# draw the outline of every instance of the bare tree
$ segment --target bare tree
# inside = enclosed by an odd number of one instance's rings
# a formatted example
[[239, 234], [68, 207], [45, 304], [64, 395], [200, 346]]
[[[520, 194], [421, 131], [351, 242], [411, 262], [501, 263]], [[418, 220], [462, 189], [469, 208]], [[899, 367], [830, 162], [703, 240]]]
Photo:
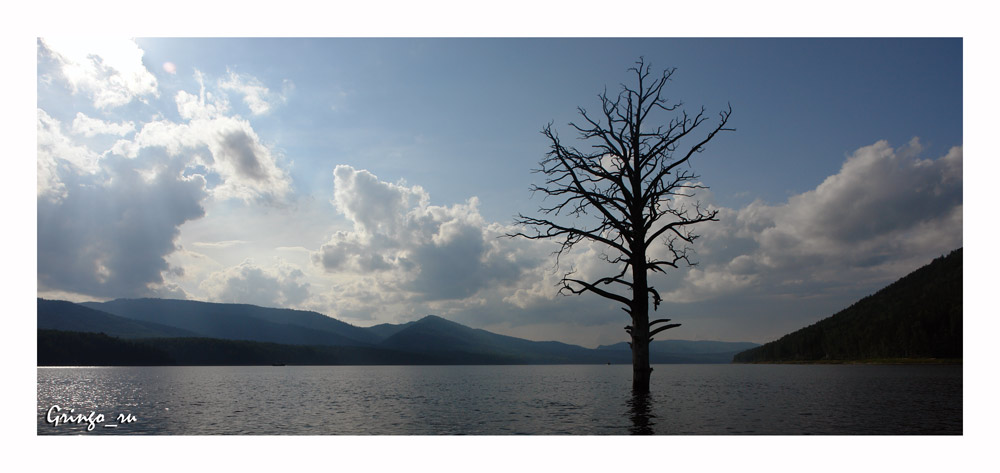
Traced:
[[[631, 338], [634, 393], [648, 393], [651, 368], [649, 364], [649, 343], [658, 332], [679, 326], [668, 319], [649, 320], [649, 303], [651, 298], [655, 311], [663, 299], [649, 281], [649, 273], [695, 264], [689, 260], [690, 245], [698, 237], [689, 229], [696, 224], [717, 220], [717, 211], [683, 204], [677, 197], [692, 197], [695, 191], [704, 187], [687, 165], [692, 157], [720, 132], [735, 130], [726, 126], [732, 111], [731, 105], [719, 113], [719, 121], [713, 128], [701, 127], [708, 120], [704, 107], [693, 117], [681, 109], [682, 104], [668, 102], [662, 92], [676, 69], [667, 69], [659, 76], [651, 75], [649, 66], [641, 59], [630, 70], [638, 79], [635, 88], [624, 85], [616, 97], [600, 93], [601, 111], [599, 116], [590, 115], [584, 108], [577, 108], [584, 121], [582, 125], [569, 123], [590, 146], [589, 153], [564, 144], [549, 123], [541, 132], [551, 141], [550, 149], [535, 172], [545, 175], [544, 185], [533, 185], [532, 190], [557, 201], [553, 205], [540, 207], [540, 217], [519, 216], [514, 222], [523, 229], [508, 236], [537, 240], [552, 239], [562, 244], [556, 254], [556, 261], [580, 242], [594, 243], [604, 248], [602, 258], [613, 268], [608, 275], [594, 280], [579, 279], [572, 270], [562, 277], [559, 292], [563, 294], [593, 293], [622, 304], [632, 323], [624, 328]], [[670, 121], [656, 125], [656, 118], [664, 112], [673, 112]], [[667, 252], [650, 251], [657, 241], [666, 246]], [[654, 253], [668, 255], [657, 258]]]

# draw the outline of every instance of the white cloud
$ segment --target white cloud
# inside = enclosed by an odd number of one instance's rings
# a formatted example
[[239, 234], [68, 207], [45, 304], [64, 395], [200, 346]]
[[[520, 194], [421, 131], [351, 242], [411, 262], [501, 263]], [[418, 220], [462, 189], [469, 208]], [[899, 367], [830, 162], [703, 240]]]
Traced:
[[[283, 103], [286, 99], [284, 95], [273, 92], [257, 79], [251, 76], [244, 74], [239, 74], [229, 69], [229, 75], [224, 79], [220, 79], [219, 84], [220, 89], [240, 93], [243, 97], [243, 101], [250, 110], [253, 115], [262, 115], [270, 112], [274, 105], [278, 103]], [[286, 82], [286, 88], [290, 87], [290, 83]]]
[[[83, 136], [114, 135], [122, 137], [110, 149], [99, 152], [74, 142], [63, 134], [60, 122], [42, 110], [38, 110], [38, 194], [57, 198], [65, 193], [58, 176], [59, 163], [70, 164], [77, 173], [95, 173], [102, 155], [114, 154], [135, 158], [147, 148], [163, 148], [170, 156], [185, 159], [188, 165], [202, 167], [206, 172], [215, 174], [220, 182], [211, 186], [212, 195], [222, 199], [271, 200], [286, 196], [291, 190], [290, 178], [278, 164], [278, 157], [264, 144], [248, 121], [228, 115], [230, 108], [225, 94], [218, 94], [206, 89], [203, 75], [196, 71], [196, 78], [201, 86], [197, 96], [181, 90], [175, 96], [179, 114], [186, 121], [178, 123], [160, 117], [141, 124], [141, 129], [135, 133], [136, 124], [131, 121], [112, 122], [90, 117], [79, 111], [72, 123], [72, 133]], [[156, 94], [156, 81], [141, 64], [143, 53], [134, 42], [114, 43], [62, 42], [41, 39], [41, 49], [55, 58], [73, 93], [86, 92], [95, 96], [95, 106], [107, 108], [124, 104], [141, 95]], [[256, 83], [250, 76], [239, 76], [240, 80]]]
[[196, 163], [218, 174], [223, 182], [211, 191], [218, 198], [237, 198], [245, 200], [281, 198], [291, 190], [291, 182], [286, 172], [278, 165], [276, 156], [261, 140], [248, 121], [226, 115], [229, 108], [224, 96], [214, 95], [202, 88], [198, 96], [182, 91], [178, 92], [176, 99], [179, 113], [188, 123], [177, 123], [166, 120], [157, 120], [144, 124], [132, 140], [121, 140], [114, 145], [111, 151], [128, 157], [134, 157], [142, 150], [148, 148], [163, 148], [171, 155], [190, 154]]
[[72, 124], [72, 133], [88, 137], [92, 137], [98, 135], [111, 135], [124, 136], [135, 131], [135, 125], [132, 121], [117, 123], [112, 123], [89, 117], [81, 112], [78, 112]]
[[91, 97], [95, 107], [104, 109], [117, 107], [127, 104], [133, 100], [147, 95], [158, 96], [157, 80], [145, 67], [142, 62], [143, 52], [133, 40], [103, 40], [95, 38], [45, 38], [40, 40], [41, 47], [61, 64], [60, 71], [69, 84], [74, 94], [85, 93]]
[[103, 158], [94, 173], [82, 173], [63, 167], [56, 168], [63, 191], [61, 199], [39, 198], [37, 203], [38, 223], [38, 285], [40, 291], [52, 290], [88, 294], [95, 297], [135, 297], [170, 293], [177, 294], [177, 288], [168, 287], [162, 277], [166, 273], [179, 270], [167, 264], [166, 257], [175, 251], [180, 226], [187, 221], [200, 218], [205, 214], [201, 203], [208, 196], [202, 176], [183, 176], [183, 162], [152, 155], [134, 159], [110, 156]]
[[50, 116], [43, 109], [37, 109], [37, 195], [53, 199], [58, 199], [65, 196], [66, 188], [59, 176], [60, 163], [68, 164], [78, 173], [92, 173], [97, 171], [100, 155], [86, 147], [74, 143], [70, 138], [63, 134], [61, 122]]
[[953, 148], [947, 155], [936, 160], [920, 159], [920, 143], [913, 139], [907, 146], [894, 150], [884, 141], [859, 149], [846, 160], [839, 173], [828, 178], [814, 190], [790, 198], [786, 205], [763, 209], [763, 216], [772, 223], [755, 238], [761, 246], [762, 262], [770, 267], [798, 264], [805, 258], [819, 260], [825, 264], [869, 267], [883, 260], [896, 260], [899, 254], [924, 253], [935, 248], [925, 247], [926, 237], [913, 231], [930, 223], [936, 236], [934, 246], [951, 250], [961, 245], [962, 237], [961, 226], [943, 224], [957, 208], [960, 212], [962, 201], [962, 148]]
[[407, 212], [412, 208], [428, 206], [429, 195], [420, 186], [408, 187], [402, 184], [395, 184], [379, 181], [375, 175], [365, 170], [357, 170], [347, 165], [337, 165], [334, 171], [334, 204], [341, 213], [355, 224], [361, 238], [368, 239], [380, 234], [394, 238], [398, 236], [405, 224]]
[[467, 299], [481, 291], [514, 283], [526, 266], [508, 240], [498, 240], [499, 227], [487, 225], [477, 210], [478, 201], [474, 196], [465, 203], [447, 207], [430, 205], [427, 193], [417, 186], [384, 182], [369, 172], [341, 165], [334, 170], [334, 205], [353, 223], [353, 230], [336, 232], [313, 256], [313, 261], [328, 272], [364, 275], [375, 278], [387, 293], [404, 294], [411, 302], [419, 302]]
[[204, 74], [195, 69], [195, 78], [199, 84], [199, 91], [197, 96], [182, 90], [176, 94], [175, 99], [180, 116], [185, 120], [191, 121], [197, 119], [209, 119], [226, 116], [230, 113], [230, 105], [226, 96], [221, 94], [216, 94], [206, 89]]
[[243, 303], [269, 307], [297, 307], [309, 297], [309, 283], [305, 281], [305, 275], [302, 270], [284, 261], [279, 261], [270, 267], [261, 267], [250, 258], [239, 265], [216, 272], [207, 277], [199, 286], [211, 301], [231, 303]]
[[[291, 191], [290, 177], [278, 166], [277, 159], [246, 120], [230, 116], [225, 94], [214, 94], [202, 85], [197, 96], [180, 90], [175, 97], [182, 122], [176, 123], [156, 114], [137, 131], [135, 122], [122, 119], [125, 109], [104, 111], [101, 120], [77, 111], [71, 127], [72, 134], [66, 134], [61, 122], [39, 107], [37, 112], [38, 226], [38, 280], [39, 292], [87, 294], [94, 298], [150, 296], [188, 297], [186, 290], [169, 279], [183, 277], [183, 268], [168, 264], [168, 258], [177, 251], [181, 224], [204, 217], [204, 203], [210, 196], [220, 199], [237, 198], [247, 201], [271, 201], [285, 196]], [[116, 56], [110, 49], [88, 49], [82, 60], [77, 52], [45, 42], [43, 52], [57, 51], [55, 64], [71, 86], [71, 93], [90, 93], [98, 107], [110, 109], [144, 95], [155, 93], [155, 80], [150, 88], [139, 87], [143, 70], [126, 68], [129, 58], [141, 61], [142, 52], [136, 48], [133, 55]], [[298, 301], [305, 295], [288, 285], [283, 301]], [[110, 148], [102, 149], [106, 136], [120, 137]]]
[[812, 190], [793, 196], [784, 204], [770, 205], [757, 201], [738, 211], [723, 209], [719, 222], [703, 225], [703, 237], [697, 246], [702, 265], [688, 272], [682, 284], [673, 284], [665, 298], [679, 303], [718, 297], [751, 288], [758, 292], [807, 296], [829, 289], [890, 282], [936, 257], [962, 246], [962, 150], [958, 146], [939, 159], [921, 159], [922, 148], [915, 138], [905, 146], [893, 150], [885, 140], [859, 149], [846, 159], [841, 169]]

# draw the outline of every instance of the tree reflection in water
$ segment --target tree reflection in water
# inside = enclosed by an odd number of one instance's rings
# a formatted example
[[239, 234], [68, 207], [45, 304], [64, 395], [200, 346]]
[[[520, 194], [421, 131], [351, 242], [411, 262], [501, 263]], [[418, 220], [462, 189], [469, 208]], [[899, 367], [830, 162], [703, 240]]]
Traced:
[[653, 429], [655, 416], [652, 412], [651, 397], [649, 393], [641, 392], [633, 392], [632, 396], [626, 403], [628, 410], [628, 415], [632, 423], [629, 429], [630, 433], [634, 435], [651, 435], [655, 433]]

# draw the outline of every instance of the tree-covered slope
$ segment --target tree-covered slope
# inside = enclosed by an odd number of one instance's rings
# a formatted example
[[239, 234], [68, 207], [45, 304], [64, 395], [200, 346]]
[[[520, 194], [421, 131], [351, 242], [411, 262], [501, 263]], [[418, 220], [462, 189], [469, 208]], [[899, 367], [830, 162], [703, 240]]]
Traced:
[[402, 364], [447, 364], [449, 360], [417, 354], [360, 346], [291, 345], [241, 340], [230, 340], [194, 337], [126, 339], [111, 337], [102, 333], [74, 332], [39, 329], [38, 334], [38, 366], [118, 366], [171, 365], [193, 366], [204, 365], [227, 366], [285, 364], [294, 365], [379, 365]]
[[759, 347], [739, 353], [734, 357], [733, 362], [771, 362], [908, 358], [962, 358], [963, 311], [962, 285], [962, 249], [958, 249], [943, 257], [938, 258], [888, 286], [830, 317]]
[[109, 336], [103, 333], [81, 332], [74, 332], [41, 329], [37, 331], [37, 366], [132, 366], [172, 364], [172, 359], [166, 352], [148, 343], [148, 339], [125, 339]]

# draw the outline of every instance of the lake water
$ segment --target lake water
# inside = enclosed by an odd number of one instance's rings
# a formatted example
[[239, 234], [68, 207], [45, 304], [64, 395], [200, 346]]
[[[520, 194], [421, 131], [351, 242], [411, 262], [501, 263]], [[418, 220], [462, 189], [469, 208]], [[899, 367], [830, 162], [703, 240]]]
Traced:
[[[462, 434], [485, 435], [526, 434], [536, 435], [719, 434], [963, 434], [962, 366], [858, 365], [656, 365], [649, 397], [636, 399], [631, 397], [631, 367], [627, 365], [549, 365], [541, 366], [338, 366], [37, 368], [38, 434], [168, 434], [445, 435]], [[63, 414], [104, 415], [90, 432], [87, 423], [53, 425], [46, 420], [57, 416], [56, 404]], [[117, 415], [131, 415], [135, 421], [126, 422]]]

